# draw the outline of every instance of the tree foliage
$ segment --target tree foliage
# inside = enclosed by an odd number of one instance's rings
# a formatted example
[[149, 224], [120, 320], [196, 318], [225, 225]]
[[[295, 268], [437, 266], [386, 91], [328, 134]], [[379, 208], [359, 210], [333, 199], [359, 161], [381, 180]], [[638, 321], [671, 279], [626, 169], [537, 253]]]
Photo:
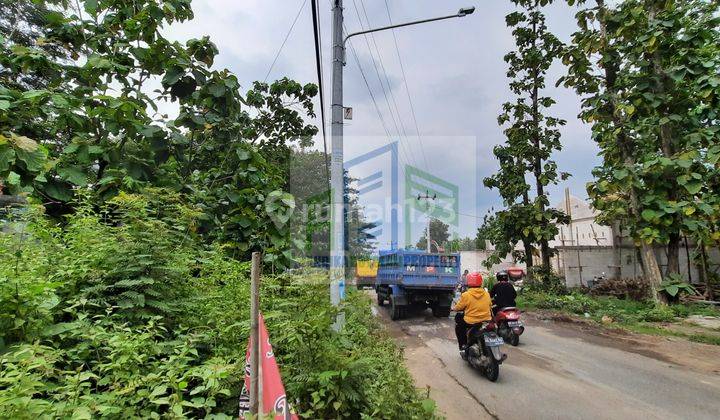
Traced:
[[605, 221], [619, 221], [629, 229], [634, 239], [644, 247], [643, 258], [646, 274], [657, 289], [661, 277], [652, 273], [658, 265], [648, 244], [665, 244], [668, 257], [667, 274], [678, 273], [680, 235], [686, 233], [704, 241], [717, 240], [718, 195], [710, 192], [717, 183], [720, 131], [718, 124], [720, 81], [720, 57], [719, 6], [717, 2], [702, 0], [677, 2], [626, 0], [613, 7], [606, 6], [604, 1], [589, 2], [577, 15], [579, 30], [573, 37], [573, 45], [564, 59], [570, 72], [564, 81], [584, 97], [581, 118], [592, 124], [593, 136], [600, 147], [603, 163], [592, 171], [597, 179], [587, 187], [594, 204]]
[[[430, 240], [435, 241], [438, 245], [443, 246], [447, 245], [450, 237], [449, 229], [449, 225], [438, 219], [432, 218], [430, 221]], [[416, 244], [416, 249], [427, 249], [427, 237], [426, 232], [426, 228]], [[431, 249], [436, 246], [431, 241], [431, 243]]]
[[[281, 264], [288, 261], [291, 242], [286, 224], [294, 209], [294, 200], [284, 192], [291, 144], [306, 145], [318, 129], [304, 121], [304, 116], [314, 116], [312, 101], [318, 87], [281, 79], [271, 84], [257, 83], [243, 95], [237, 78], [227, 70], [217, 70], [212, 67], [218, 50], [208, 37], [179, 42], [166, 39], [162, 33], [163, 26], [193, 18], [189, 0], [174, 0], [160, 3], [150, 0], [128, 2], [117, 0], [73, 2], [57, 0], [32, 3], [23, 2], [2, 11], [29, 10], [33, 12], [4, 18], [3, 22], [25, 18], [29, 34], [15, 42], [3, 42], [0, 58], [4, 81], [43, 75], [43, 84], [4, 83], [0, 87], [0, 172], [6, 193], [32, 195], [45, 204], [50, 214], [58, 216], [73, 210], [74, 189], [90, 187], [97, 204], [110, 200], [122, 191], [136, 193], [147, 187], [166, 187], [183, 194], [185, 199], [202, 207], [199, 230], [208, 240], [217, 239], [230, 243], [234, 254], [240, 256], [253, 249], [265, 248], [268, 261]], [[160, 109], [177, 109], [175, 118]], [[69, 60], [57, 55], [65, 51]]]
[[[511, 79], [510, 88], [517, 100], [503, 104], [503, 112], [498, 118], [498, 123], [505, 126], [506, 143], [493, 148], [500, 165], [499, 172], [485, 179], [485, 186], [498, 189], [506, 208], [485, 222], [494, 224], [487, 229], [488, 237], [495, 244], [498, 257], [506, 256], [520, 240], [524, 243], [527, 256], [532, 254], [532, 244], [540, 244], [543, 268], [550, 271], [550, 251], [548, 243], [558, 232], [556, 222], [563, 223], [567, 217], [561, 212], [550, 207], [545, 187], [567, 178], [568, 174], [557, 171], [557, 165], [551, 158], [552, 153], [561, 149], [559, 127], [565, 124], [564, 120], [547, 115], [555, 100], [541, 94], [545, 86], [545, 74], [554, 61], [561, 55], [563, 44], [548, 30], [541, 7], [551, 2], [536, 0], [514, 0], [513, 3], [522, 9], [506, 15], [506, 24], [512, 28], [517, 50], [506, 54], [505, 61], [510, 65], [506, 75]], [[531, 194], [533, 189], [526, 179], [526, 174], [531, 174], [535, 181], [533, 198]], [[532, 266], [532, 258], [525, 257], [527, 264]]]

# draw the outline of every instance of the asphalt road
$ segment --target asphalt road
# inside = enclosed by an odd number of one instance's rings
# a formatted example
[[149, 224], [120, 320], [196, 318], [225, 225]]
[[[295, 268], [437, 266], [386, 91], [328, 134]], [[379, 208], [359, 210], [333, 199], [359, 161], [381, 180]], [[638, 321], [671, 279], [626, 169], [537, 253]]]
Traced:
[[441, 412], [449, 419], [487, 418], [508, 419], [720, 419], [720, 351], [718, 347], [648, 336], [606, 333], [604, 329], [587, 325], [543, 319], [530, 315], [526, 316], [527, 329], [518, 347], [503, 346], [509, 358], [501, 367], [499, 380], [492, 384], [459, 357], [454, 336], [453, 319], [435, 319], [428, 311], [412, 314], [406, 319], [394, 322], [390, 320], [387, 308], [376, 308], [392, 334], [405, 348], [406, 363], [419, 388], [430, 387], [430, 394], [436, 401]]

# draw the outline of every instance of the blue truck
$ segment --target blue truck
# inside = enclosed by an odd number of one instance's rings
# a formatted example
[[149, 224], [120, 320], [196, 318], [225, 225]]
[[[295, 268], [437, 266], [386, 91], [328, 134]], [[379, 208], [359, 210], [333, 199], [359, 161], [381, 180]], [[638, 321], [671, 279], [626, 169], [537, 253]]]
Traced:
[[403, 317], [409, 307], [431, 307], [434, 317], [445, 317], [449, 316], [455, 288], [460, 278], [460, 255], [456, 253], [429, 253], [417, 250], [406, 250], [380, 251], [378, 271], [375, 286], [379, 306], [384, 306], [386, 302], [390, 305], [391, 319], [396, 320]]

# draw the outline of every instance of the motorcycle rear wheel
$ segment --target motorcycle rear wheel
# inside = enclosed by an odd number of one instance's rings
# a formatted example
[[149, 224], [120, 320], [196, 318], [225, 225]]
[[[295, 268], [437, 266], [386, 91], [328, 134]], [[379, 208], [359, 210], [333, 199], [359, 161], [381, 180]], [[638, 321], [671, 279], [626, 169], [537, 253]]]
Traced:
[[516, 333], [511, 333], [509, 343], [513, 346], [518, 346], [519, 344], [519, 335], [515, 334]]
[[499, 376], [499, 365], [491, 353], [489, 356], [489, 361], [483, 372], [487, 379], [492, 382], [496, 382]]

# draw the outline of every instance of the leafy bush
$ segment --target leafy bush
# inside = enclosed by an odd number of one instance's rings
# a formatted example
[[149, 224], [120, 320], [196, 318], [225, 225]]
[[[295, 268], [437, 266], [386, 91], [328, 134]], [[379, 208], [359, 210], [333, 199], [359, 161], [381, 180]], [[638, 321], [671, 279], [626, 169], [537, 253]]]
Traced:
[[660, 305], [647, 310], [642, 312], [640, 315], [641, 320], [651, 322], [669, 322], [675, 320], [675, 313], [669, 306]]
[[4, 415], [10, 418], [50, 417], [55, 418], [89, 418], [96, 416], [123, 418], [156, 418], [163, 412], [177, 417], [203, 417], [221, 409], [232, 410], [236, 405], [230, 397], [239, 385], [243, 363], [238, 364], [236, 360], [201, 355], [208, 343], [207, 336], [183, 330], [171, 333], [154, 319], [139, 327], [121, 324], [109, 317], [86, 318], [81, 312], [72, 323], [57, 324], [48, 330], [44, 344], [35, 343], [16, 346], [2, 356], [2, 369], [0, 373], [0, 406]]
[[62, 246], [57, 238], [57, 229], [46, 223], [38, 208], [28, 208], [24, 212], [15, 215], [15, 228], [7, 233], [0, 233], [0, 277], [0, 351], [8, 344], [28, 338], [37, 337], [45, 326], [53, 322], [53, 315], [60, 300], [55, 291], [62, 285], [51, 278], [52, 267], [55, 261], [56, 251]]
[[518, 297], [518, 305], [523, 307], [555, 310], [578, 315], [588, 314], [593, 319], [600, 320], [604, 316], [608, 316], [621, 323], [630, 324], [641, 322], [671, 322], [678, 318], [685, 318], [691, 315], [697, 315], [720, 316], [720, 310], [706, 305], [693, 304], [655, 305], [649, 301], [638, 301], [627, 299], [619, 299], [612, 297], [586, 295], [576, 292], [563, 296], [559, 296], [546, 293], [525, 291]]
[[564, 279], [559, 277], [552, 272], [547, 272], [539, 269], [535, 269], [531, 280], [527, 279], [524, 283], [526, 289], [532, 292], [543, 292], [562, 295], [567, 293], [567, 288], [565, 284]]
[[[194, 208], [179, 203], [175, 195], [150, 190], [145, 195], [120, 195], [100, 211], [82, 204], [62, 228], [48, 223], [37, 207], [27, 209], [15, 233], [0, 233], [0, 254], [13, 257], [0, 259], [0, 406], [0, 413], [11, 418], [50, 417], [90, 417], [141, 418], [176, 417], [221, 417], [236, 416], [248, 330], [249, 296], [248, 265], [228, 257], [222, 244], [203, 245], [193, 234]], [[327, 272], [308, 270], [298, 275], [263, 276], [261, 304], [290, 401], [304, 418], [427, 418], [433, 416], [433, 403], [420, 397], [402, 363], [402, 354], [371, 314], [369, 298], [361, 294], [350, 294], [343, 307], [348, 326], [339, 333], [330, 328], [338, 310], [329, 304]]]
[[659, 291], [663, 292], [673, 299], [678, 297], [683, 294], [692, 295], [697, 295], [698, 293], [696, 289], [691, 285], [683, 280], [682, 277], [676, 274], [671, 274], [660, 284]]

